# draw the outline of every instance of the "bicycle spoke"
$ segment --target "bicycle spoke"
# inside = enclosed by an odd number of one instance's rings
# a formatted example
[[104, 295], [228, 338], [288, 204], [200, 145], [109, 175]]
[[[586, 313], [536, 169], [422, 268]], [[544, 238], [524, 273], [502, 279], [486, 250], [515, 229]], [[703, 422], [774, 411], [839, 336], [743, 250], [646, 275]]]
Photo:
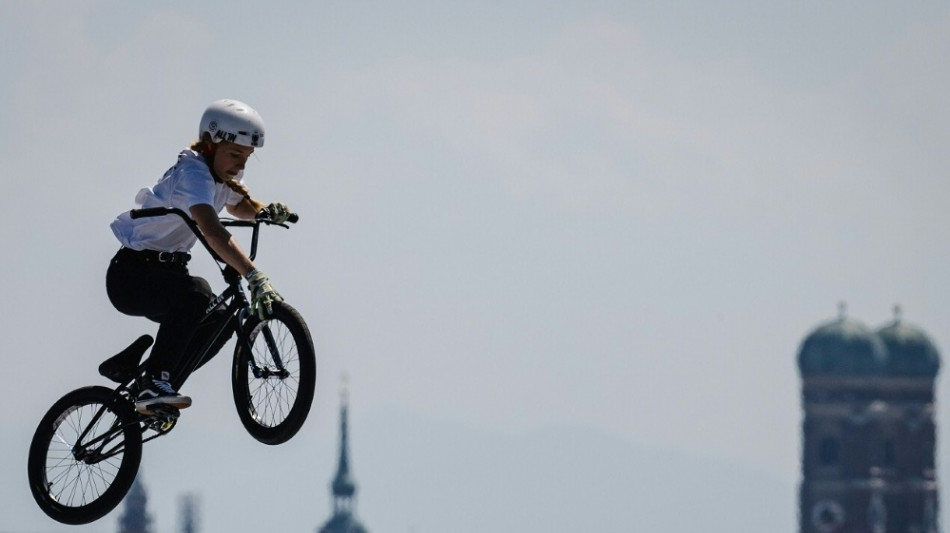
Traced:
[[248, 376], [248, 385], [254, 418], [264, 427], [274, 427], [285, 420], [294, 404], [299, 386], [299, 356], [292, 332], [281, 323], [276, 321], [270, 321], [261, 327], [259, 342], [253, 344], [254, 361], [251, 363], [260, 370], [264, 377], [256, 379], [250, 372]]
[[[119, 419], [105, 420], [100, 405], [82, 405], [64, 413], [51, 439], [51, 446], [47, 455], [47, 476], [51, 498], [68, 507], [82, 506], [99, 498], [112, 483], [121, 464], [121, 455], [125, 449], [121, 436], [122, 429]], [[91, 464], [74, 456], [74, 448], [91, 454], [95, 459]], [[111, 449], [103, 451], [109, 443], [115, 444]], [[78, 441], [83, 435], [87, 438], [86, 442]]]
[[245, 326], [246, 342], [235, 351], [235, 364], [232, 383], [235, 403], [242, 422], [250, 434], [259, 441], [271, 445], [283, 443], [295, 435], [306, 419], [313, 397], [315, 358], [311, 339], [305, 323], [296, 310], [282, 302], [275, 306], [273, 317], [265, 321], [252, 320]]

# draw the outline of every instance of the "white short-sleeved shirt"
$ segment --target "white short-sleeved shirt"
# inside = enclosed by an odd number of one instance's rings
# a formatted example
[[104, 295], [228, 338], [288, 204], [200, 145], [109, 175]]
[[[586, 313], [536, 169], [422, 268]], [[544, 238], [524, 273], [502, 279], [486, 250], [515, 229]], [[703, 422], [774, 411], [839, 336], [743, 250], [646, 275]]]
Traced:
[[[184, 150], [179, 155], [178, 162], [165, 173], [154, 187], [141, 189], [135, 197], [136, 208], [175, 207], [188, 213], [191, 206], [202, 204], [211, 205], [218, 213], [227, 205], [237, 205], [244, 197], [221, 183], [215, 181], [204, 158], [192, 150]], [[174, 252], [187, 252], [195, 245], [197, 238], [183, 221], [177, 215], [131, 219], [129, 212], [123, 212], [112, 222], [111, 229], [122, 245], [135, 250], [152, 250]], [[240, 183], [243, 179], [243, 170], [234, 179]]]

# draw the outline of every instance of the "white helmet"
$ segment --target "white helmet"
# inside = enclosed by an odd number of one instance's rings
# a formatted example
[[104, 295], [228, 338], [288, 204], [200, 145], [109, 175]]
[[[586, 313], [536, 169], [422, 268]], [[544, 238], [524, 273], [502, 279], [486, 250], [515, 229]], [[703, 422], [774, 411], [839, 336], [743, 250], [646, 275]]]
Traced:
[[240, 101], [229, 99], [222, 99], [214, 102], [208, 106], [201, 118], [199, 129], [199, 139], [203, 138], [204, 133], [210, 134], [213, 143], [226, 141], [249, 147], [262, 147], [264, 143], [264, 130], [262, 118], [254, 109]]

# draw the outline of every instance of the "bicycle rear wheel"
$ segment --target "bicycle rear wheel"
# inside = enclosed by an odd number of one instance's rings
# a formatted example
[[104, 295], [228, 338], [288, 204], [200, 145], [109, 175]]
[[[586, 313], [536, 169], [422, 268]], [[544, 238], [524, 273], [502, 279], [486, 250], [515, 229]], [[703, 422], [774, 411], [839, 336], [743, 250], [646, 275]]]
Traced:
[[233, 397], [238, 414], [246, 430], [258, 441], [271, 445], [281, 444], [294, 436], [302, 426], [309, 414], [314, 394], [316, 371], [315, 353], [308, 328], [299, 313], [284, 302], [274, 304], [272, 316], [263, 321], [253, 315], [242, 326], [251, 350], [244, 350], [239, 339], [234, 356], [232, 378]]
[[28, 477], [31, 491], [40, 508], [50, 517], [62, 523], [74, 525], [92, 522], [109, 513], [123, 499], [133, 482], [141, 460], [142, 436], [140, 424], [130, 405], [114, 403], [114, 391], [105, 387], [92, 386], [75, 390], [65, 395], [50, 408], [40, 423], [32, 439], [28, 459]]

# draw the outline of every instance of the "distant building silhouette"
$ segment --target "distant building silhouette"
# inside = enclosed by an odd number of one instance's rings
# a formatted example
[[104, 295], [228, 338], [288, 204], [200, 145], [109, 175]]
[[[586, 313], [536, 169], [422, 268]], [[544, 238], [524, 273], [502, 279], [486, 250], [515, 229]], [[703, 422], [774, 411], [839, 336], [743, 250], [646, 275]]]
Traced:
[[139, 476], [137, 476], [124, 500], [124, 509], [119, 518], [119, 524], [118, 533], [152, 533], [151, 525], [152, 519], [147, 510], [147, 494]]
[[341, 394], [340, 423], [340, 440], [338, 466], [336, 474], [331, 484], [331, 491], [333, 514], [329, 520], [316, 532], [321, 533], [368, 533], [356, 516], [356, 484], [350, 472], [348, 452], [348, 392], [344, 384]]
[[180, 498], [180, 533], [198, 533], [199, 520], [198, 503], [197, 497], [193, 494], [186, 494]]
[[802, 474], [799, 501], [800, 533], [939, 533], [939, 500], [934, 464], [935, 446], [934, 387], [940, 364], [939, 353], [923, 330], [903, 323], [897, 307], [894, 322], [874, 331], [846, 317], [843, 304], [838, 318], [819, 326], [804, 339], [798, 354], [798, 365], [802, 380], [803, 423]]

